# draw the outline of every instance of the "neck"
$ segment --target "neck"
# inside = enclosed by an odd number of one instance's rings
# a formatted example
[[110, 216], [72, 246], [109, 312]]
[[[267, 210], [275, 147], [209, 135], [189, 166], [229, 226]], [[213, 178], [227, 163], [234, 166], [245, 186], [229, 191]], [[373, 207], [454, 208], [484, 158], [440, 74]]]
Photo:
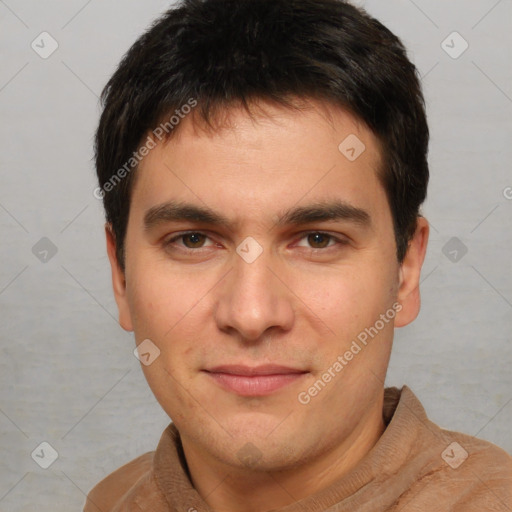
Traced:
[[199, 449], [185, 438], [182, 438], [183, 447], [192, 481], [195, 489], [215, 512], [265, 512], [284, 507], [321, 491], [343, 478], [357, 465], [378, 441], [385, 429], [385, 425], [382, 416], [383, 394], [367, 414], [361, 419], [350, 435], [336, 445], [316, 454], [305, 462], [285, 470], [265, 472], [224, 464]]

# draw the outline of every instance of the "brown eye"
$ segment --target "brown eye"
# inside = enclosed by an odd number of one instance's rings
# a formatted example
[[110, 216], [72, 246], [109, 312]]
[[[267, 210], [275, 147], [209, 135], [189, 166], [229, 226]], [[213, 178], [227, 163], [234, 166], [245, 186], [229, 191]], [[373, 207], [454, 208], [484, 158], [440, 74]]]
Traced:
[[326, 248], [333, 237], [324, 233], [312, 233], [307, 236], [308, 242], [312, 248], [317, 249]]
[[200, 249], [211, 249], [215, 247], [215, 244], [206, 233], [190, 231], [188, 232], [183, 232], [163, 241], [162, 244], [164, 250], [173, 253], [185, 253], [190, 255], [194, 253], [201, 253]]
[[[207, 238], [206, 235], [199, 233], [190, 233], [186, 234], [181, 236], [181, 237], [185, 246], [192, 249], [202, 247], [206, 238]], [[188, 240], [190, 243], [189, 245], [187, 242]]]

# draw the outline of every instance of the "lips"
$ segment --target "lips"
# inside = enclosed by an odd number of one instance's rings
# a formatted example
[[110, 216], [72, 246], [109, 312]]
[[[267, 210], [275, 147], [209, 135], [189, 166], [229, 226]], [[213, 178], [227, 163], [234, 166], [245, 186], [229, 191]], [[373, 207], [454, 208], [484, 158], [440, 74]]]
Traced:
[[211, 379], [224, 389], [242, 396], [263, 396], [274, 392], [290, 384], [299, 380], [308, 373], [308, 371], [281, 365], [270, 364], [255, 367], [251, 367], [243, 365], [225, 365], [213, 367], [204, 371]]
[[305, 373], [307, 371], [281, 365], [269, 364], [267, 365], [262, 365], [254, 367], [251, 367], [243, 365], [225, 365], [213, 367], [206, 370], [204, 370], [213, 373], [222, 373], [234, 375], [250, 376], [265, 375], [281, 375], [301, 373]]

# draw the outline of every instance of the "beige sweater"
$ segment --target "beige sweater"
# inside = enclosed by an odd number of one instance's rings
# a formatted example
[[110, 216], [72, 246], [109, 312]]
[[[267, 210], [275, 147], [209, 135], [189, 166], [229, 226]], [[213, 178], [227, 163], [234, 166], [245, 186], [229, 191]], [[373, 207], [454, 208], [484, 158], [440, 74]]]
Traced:
[[[378, 442], [353, 470], [329, 487], [313, 495], [273, 512], [466, 512], [484, 512], [489, 511], [512, 512], [512, 457], [493, 444], [461, 433], [443, 430], [429, 420], [420, 402], [408, 387], [390, 388], [385, 389], [384, 420], [387, 426]], [[155, 452], [148, 452], [120, 468], [96, 485], [89, 495], [83, 512], [125, 512], [129, 511], [166, 512], [213, 512], [193, 487], [187, 475], [186, 465], [177, 428], [171, 423], [164, 432]]]

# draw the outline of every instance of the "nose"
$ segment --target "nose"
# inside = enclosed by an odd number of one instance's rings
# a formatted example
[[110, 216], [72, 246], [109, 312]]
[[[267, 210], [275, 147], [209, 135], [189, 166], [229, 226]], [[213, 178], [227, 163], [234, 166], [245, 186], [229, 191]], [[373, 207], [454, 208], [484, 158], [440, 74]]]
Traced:
[[272, 265], [271, 256], [264, 251], [255, 261], [249, 263], [237, 255], [234, 256], [234, 267], [223, 282], [214, 315], [218, 328], [224, 332], [236, 333], [245, 343], [259, 341], [274, 331], [287, 331], [291, 329], [294, 321], [293, 294], [278, 277], [279, 269], [276, 264]]

